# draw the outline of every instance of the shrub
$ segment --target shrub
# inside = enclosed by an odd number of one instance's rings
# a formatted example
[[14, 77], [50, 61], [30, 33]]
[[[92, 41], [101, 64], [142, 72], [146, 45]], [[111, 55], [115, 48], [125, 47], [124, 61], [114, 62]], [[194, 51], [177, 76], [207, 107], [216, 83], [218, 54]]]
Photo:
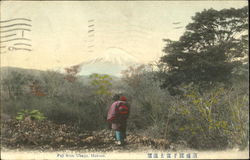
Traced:
[[188, 144], [193, 148], [203, 148], [223, 149], [228, 147], [232, 147], [246, 141], [248, 137], [246, 135], [248, 121], [248, 117], [244, 116], [248, 106], [246, 98], [241, 97], [241, 103], [231, 103], [228, 97], [230, 91], [226, 90], [222, 88], [217, 88], [209, 92], [201, 94], [193, 88], [192, 89], [188, 89], [188, 91], [185, 95], [185, 97], [176, 107], [177, 112], [175, 116], [180, 118], [179, 119], [180, 122], [174, 133], [180, 133], [175, 135], [180, 135], [181, 139], [188, 141]]
[[33, 119], [36, 120], [44, 120], [46, 117], [42, 114], [44, 113], [42, 113], [38, 110], [24, 110], [26, 109], [22, 110], [19, 112], [17, 112], [17, 114], [16, 119], [19, 120], [23, 120], [27, 118]]

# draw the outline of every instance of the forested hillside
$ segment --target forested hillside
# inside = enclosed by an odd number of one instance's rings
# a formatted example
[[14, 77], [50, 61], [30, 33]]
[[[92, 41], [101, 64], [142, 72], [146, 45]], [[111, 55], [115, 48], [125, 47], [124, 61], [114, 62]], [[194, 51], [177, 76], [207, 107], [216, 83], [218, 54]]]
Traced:
[[[112, 145], [112, 134], [107, 133], [108, 125], [106, 119], [108, 108], [113, 102], [112, 98], [116, 93], [126, 96], [131, 106], [131, 112], [128, 122], [128, 138], [131, 144], [143, 144], [153, 146], [160, 146], [165, 149], [171, 149], [171, 145], [180, 144], [192, 149], [221, 149], [237, 147], [244, 150], [249, 144], [249, 93], [248, 30], [248, 9], [245, 7], [240, 9], [226, 9], [218, 11], [213, 9], [205, 10], [193, 16], [193, 22], [186, 26], [186, 31], [178, 41], [166, 40], [166, 45], [164, 49], [165, 55], [161, 57], [161, 60], [152, 64], [131, 67], [123, 71], [121, 78], [98, 74], [93, 74], [89, 76], [80, 76], [76, 66], [67, 69], [65, 74], [54, 71], [42, 71], [5, 67], [1, 67], [1, 101], [2, 145], [7, 147], [32, 146], [44, 146], [57, 148], [62, 145], [66, 148], [72, 146], [79, 149], [90, 146], [94, 149], [96, 145], [102, 148], [108, 147], [107, 144]], [[27, 131], [27, 135], [24, 141], [20, 141], [20, 137], [24, 137]], [[98, 135], [102, 142], [98, 142]], [[40, 124], [45, 127], [39, 128]], [[20, 130], [15, 129], [21, 126]]]

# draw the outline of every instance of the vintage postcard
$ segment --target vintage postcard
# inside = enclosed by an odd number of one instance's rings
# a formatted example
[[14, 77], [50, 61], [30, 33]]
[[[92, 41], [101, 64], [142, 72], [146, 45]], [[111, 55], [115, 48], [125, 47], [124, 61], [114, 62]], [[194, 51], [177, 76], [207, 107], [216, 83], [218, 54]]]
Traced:
[[61, 160], [74, 159], [79, 160], [94, 159], [249, 159], [249, 53], [248, 23], [249, 17], [248, 2], [244, 0], [170, 1], [12, 1], [2, 0], [0, 4], [0, 26], [1, 112], [1, 159], [6, 160], [12, 159]]

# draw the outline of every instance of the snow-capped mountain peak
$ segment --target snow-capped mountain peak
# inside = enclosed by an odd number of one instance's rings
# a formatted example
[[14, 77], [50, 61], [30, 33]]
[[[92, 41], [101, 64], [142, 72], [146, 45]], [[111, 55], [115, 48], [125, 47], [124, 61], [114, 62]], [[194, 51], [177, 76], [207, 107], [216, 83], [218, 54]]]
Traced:
[[132, 65], [139, 62], [138, 61], [136, 58], [125, 51], [121, 49], [117, 48], [111, 48], [107, 50], [103, 53], [103, 54], [87, 62], [88, 64], [103, 63], [108, 63], [120, 65], [126, 66], [132, 64]]
[[80, 74], [84, 75], [88, 75], [93, 73], [106, 74], [117, 76], [119, 76], [121, 75], [121, 71], [126, 69], [130, 66], [140, 64], [136, 57], [133, 56], [128, 53], [122, 49], [116, 48], [108, 48], [104, 53], [99, 56], [92, 59], [86, 62], [84, 62], [80, 64], [81, 70]]

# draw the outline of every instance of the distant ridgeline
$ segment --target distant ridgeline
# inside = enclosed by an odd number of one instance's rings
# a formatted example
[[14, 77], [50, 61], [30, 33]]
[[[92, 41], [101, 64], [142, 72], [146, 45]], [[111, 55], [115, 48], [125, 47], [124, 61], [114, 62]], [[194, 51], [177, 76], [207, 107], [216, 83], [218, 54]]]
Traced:
[[[130, 66], [135, 67], [145, 64], [138, 60], [138, 58], [128, 53], [122, 49], [118, 48], [109, 48], [102, 54], [89, 60], [73, 66], [67, 67], [69, 68], [73, 68], [77, 66], [78, 67], [78, 71], [77, 75], [84, 76], [88, 76], [95, 73], [100, 74], [104, 74], [117, 77], [121, 77], [122, 73], [122, 71], [127, 70]], [[65, 68], [60, 67], [52, 69], [61, 73], [66, 73], [67, 75], [67, 69]]]

